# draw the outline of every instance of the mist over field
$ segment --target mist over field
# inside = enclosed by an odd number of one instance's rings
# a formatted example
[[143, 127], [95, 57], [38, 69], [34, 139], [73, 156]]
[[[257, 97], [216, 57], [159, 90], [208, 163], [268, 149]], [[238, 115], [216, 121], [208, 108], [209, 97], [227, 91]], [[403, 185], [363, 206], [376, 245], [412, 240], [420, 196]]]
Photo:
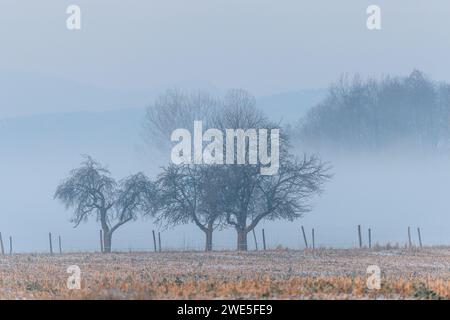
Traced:
[[[99, 250], [99, 227], [94, 218], [75, 229], [70, 222], [71, 212], [53, 198], [56, 186], [71, 170], [79, 165], [83, 154], [88, 154], [109, 167], [114, 178], [122, 178], [142, 170], [152, 178], [159, 172], [159, 167], [167, 163], [169, 156], [146, 142], [143, 123], [146, 111], [142, 108], [95, 112], [58, 113], [0, 119], [0, 146], [2, 153], [0, 160], [0, 192], [3, 200], [0, 204], [0, 228], [4, 238], [12, 234], [15, 252], [48, 251], [48, 232], [62, 236], [64, 250]], [[402, 245], [407, 241], [407, 226], [413, 227], [413, 240], [417, 242], [416, 227], [421, 227], [423, 242], [427, 245], [448, 243], [450, 219], [447, 209], [450, 205], [450, 199], [447, 194], [450, 187], [449, 152], [421, 152], [399, 147], [379, 152], [339, 152], [320, 150], [321, 157], [331, 165], [333, 177], [325, 186], [322, 195], [313, 199], [313, 210], [294, 222], [284, 221], [262, 221], [255, 229], [261, 246], [261, 229], [265, 228], [268, 247], [304, 248], [299, 226], [304, 225], [310, 237], [311, 228], [315, 228], [317, 246], [348, 247], [357, 246], [357, 225], [362, 224], [364, 244], [367, 244], [367, 228], [371, 227], [373, 243], [398, 243]], [[180, 226], [165, 230], [154, 224], [151, 219], [141, 219], [123, 226], [118, 230], [113, 241], [113, 250], [149, 250], [153, 247], [151, 229], [162, 231], [163, 248], [203, 250], [204, 237], [193, 224]], [[235, 249], [236, 234], [233, 229], [214, 232], [214, 249]], [[276, 98], [258, 98], [267, 114], [271, 114], [278, 99], [282, 107], [283, 99]], [[286, 113], [276, 112], [280, 116], [292, 120], [297, 114], [294, 110], [286, 109]], [[248, 236], [250, 250], [255, 246], [251, 232]], [[301, 94], [295, 96], [298, 105], [302, 105]], [[305, 150], [298, 146], [296, 151], [299, 155]], [[265, 101], [272, 101], [272, 106]]]
[[[145, 108], [124, 108], [110, 111], [59, 113], [51, 113], [0, 119], [0, 147], [3, 155], [0, 159], [0, 190], [5, 200], [0, 205], [0, 228], [4, 238], [12, 234], [15, 252], [48, 251], [48, 232], [62, 236], [64, 250], [99, 250], [99, 227], [95, 219], [74, 229], [70, 222], [71, 212], [53, 198], [57, 185], [83, 160], [82, 155], [90, 155], [110, 169], [114, 178], [120, 179], [141, 171], [153, 178], [170, 159], [170, 150], [166, 152], [161, 151], [149, 141], [144, 126]], [[114, 250], [143, 250], [153, 248], [151, 229], [161, 230], [164, 248], [182, 249], [186, 248], [202, 249], [204, 238], [193, 225], [176, 227], [172, 229], [166, 230], [154, 225], [151, 219], [140, 219], [123, 226], [118, 230], [113, 243]], [[285, 116], [294, 114], [293, 105], [304, 97], [306, 103], [320, 100], [320, 91], [314, 92], [307, 91], [282, 94], [272, 97], [263, 97], [259, 100], [267, 113], [279, 117], [284, 115], [276, 112], [277, 100], [281, 99], [286, 107]], [[216, 234], [216, 248], [234, 248], [235, 235], [233, 230]]]

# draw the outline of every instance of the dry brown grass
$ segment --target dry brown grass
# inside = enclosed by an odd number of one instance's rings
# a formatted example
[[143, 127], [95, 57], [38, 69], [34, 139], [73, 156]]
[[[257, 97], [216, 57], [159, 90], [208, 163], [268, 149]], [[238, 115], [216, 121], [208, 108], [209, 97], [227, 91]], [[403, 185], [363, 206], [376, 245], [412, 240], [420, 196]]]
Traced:
[[[118, 253], [106, 255], [91, 253], [65, 254], [61, 255], [23, 254], [0, 257], [0, 299], [212, 299], [216, 298], [245, 299], [267, 298], [272, 299], [429, 299], [450, 298], [450, 248], [440, 247], [417, 250], [392, 249], [388, 250], [342, 250], [324, 249], [313, 252], [283, 250], [241, 253], [231, 252], [216, 252]], [[366, 284], [366, 267], [374, 264], [380, 266], [382, 273], [382, 285], [380, 290], [368, 290]], [[82, 290], [67, 290], [66, 285], [67, 275], [66, 270], [69, 265], [78, 265], [82, 272]]]

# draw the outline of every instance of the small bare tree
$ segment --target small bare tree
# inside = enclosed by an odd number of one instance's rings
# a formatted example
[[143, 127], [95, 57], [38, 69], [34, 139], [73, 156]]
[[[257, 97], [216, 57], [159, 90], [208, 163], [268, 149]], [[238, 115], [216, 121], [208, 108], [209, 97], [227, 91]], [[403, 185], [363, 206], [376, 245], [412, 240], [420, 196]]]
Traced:
[[[215, 207], [219, 202], [213, 199], [217, 196], [213, 193], [217, 188], [217, 184], [213, 186], [214, 178], [211, 168], [195, 164], [187, 166], [167, 166], [157, 179], [159, 198], [155, 209], [157, 220], [168, 225], [175, 225], [184, 223], [193, 222], [205, 233], [206, 237], [205, 251], [212, 251], [212, 237], [214, 229], [219, 225], [220, 214]], [[173, 89], [161, 94], [155, 102], [147, 110], [145, 122], [145, 128], [147, 136], [147, 141], [156, 142], [158, 147], [165, 151], [171, 145], [170, 136], [175, 129], [182, 128], [193, 129], [194, 120], [201, 120], [205, 129], [210, 127], [220, 104], [219, 100], [204, 92], [186, 93], [180, 90]]]
[[223, 178], [219, 173], [221, 170], [219, 166], [191, 165], [169, 165], [157, 178], [158, 200], [157, 208], [155, 211], [158, 221], [163, 221], [168, 225], [174, 225], [192, 222], [204, 233], [206, 238], [205, 245], [205, 251], [211, 251], [213, 246], [213, 232], [222, 222], [224, 215], [224, 210], [219, 206], [223, 204], [223, 185], [218, 179]]
[[103, 232], [104, 252], [108, 253], [111, 252], [112, 235], [122, 225], [137, 218], [137, 213], [145, 211], [151, 207], [151, 203], [155, 193], [154, 184], [142, 173], [135, 174], [117, 183], [110, 175], [109, 171], [89, 156], [86, 156], [86, 160], [82, 162], [80, 167], [71, 171], [69, 177], [62, 182], [57, 188], [54, 198], [59, 200], [65, 204], [66, 208], [74, 208], [74, 214], [71, 220], [77, 228], [82, 221], [87, 221], [90, 216], [95, 215], [98, 222], [100, 222]]

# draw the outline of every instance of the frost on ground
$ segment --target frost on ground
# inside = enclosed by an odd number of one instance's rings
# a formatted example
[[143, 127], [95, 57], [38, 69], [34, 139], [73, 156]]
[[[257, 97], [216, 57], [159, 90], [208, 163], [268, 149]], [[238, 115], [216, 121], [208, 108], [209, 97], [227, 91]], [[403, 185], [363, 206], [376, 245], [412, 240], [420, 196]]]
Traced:
[[[217, 299], [221, 298], [244, 299], [394, 299], [450, 299], [450, 247], [440, 247], [417, 250], [352, 250], [320, 249], [313, 252], [284, 250], [240, 253], [234, 252], [212, 252], [115, 253], [111, 254], [79, 253], [56, 255], [36, 254], [20, 254], [0, 257], [0, 299]], [[382, 271], [381, 290], [368, 290], [366, 283], [369, 275], [365, 272], [370, 265], [378, 265]], [[67, 268], [76, 264], [81, 270], [81, 289], [69, 290], [66, 285], [68, 277]]]

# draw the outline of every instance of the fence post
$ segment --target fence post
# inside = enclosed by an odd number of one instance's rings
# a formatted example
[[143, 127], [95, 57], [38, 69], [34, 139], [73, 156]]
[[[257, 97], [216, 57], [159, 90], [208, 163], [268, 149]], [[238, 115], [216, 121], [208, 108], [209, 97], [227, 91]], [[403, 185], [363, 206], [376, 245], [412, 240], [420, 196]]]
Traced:
[[312, 249], [315, 250], [315, 231], [313, 227], [312, 230]]
[[160, 232], [158, 232], [158, 240], [159, 248], [159, 252], [161, 252], [161, 241]]
[[417, 229], [419, 242], [420, 248], [424, 247], [422, 246], [422, 242], [420, 228], [418, 227]]
[[104, 231], [100, 230], [100, 245], [101, 253], [105, 252], [104, 251], [103, 236], [103, 232]]
[[411, 235], [410, 228], [408, 225], [408, 238], [409, 248], [412, 248], [412, 244]]
[[306, 234], [303, 226], [301, 226], [301, 228], [302, 232], [305, 245], [306, 248], [308, 248], [308, 246]]
[[362, 238], [361, 229], [361, 225], [358, 225], [358, 234], [359, 244], [359, 248], [362, 248]]
[[154, 252], [157, 252], [157, 248], [156, 239], [155, 232], [156, 231], [152, 230], [153, 237], [154, 247]]
[[5, 254], [4, 250], [4, 246], [1, 231], [0, 234], [0, 240], [1, 252], [3, 256]]
[[50, 254], [53, 254], [52, 240], [52, 236], [50, 231], [49, 234], [49, 246]]
[[13, 249], [12, 244], [12, 236], [9, 237], [10, 251], [10, 255], [11, 255], [13, 251], [12, 247]]
[[368, 228], [368, 236], [369, 248], [370, 250], [372, 246], [371, 245], [371, 228]]
[[262, 230], [263, 243], [263, 247], [264, 251], [266, 251], [266, 247], [265, 232], [263, 228]]
[[252, 231], [254, 239], [256, 251], [258, 251], [258, 245], [256, 236], [254, 227], [252, 230]]

